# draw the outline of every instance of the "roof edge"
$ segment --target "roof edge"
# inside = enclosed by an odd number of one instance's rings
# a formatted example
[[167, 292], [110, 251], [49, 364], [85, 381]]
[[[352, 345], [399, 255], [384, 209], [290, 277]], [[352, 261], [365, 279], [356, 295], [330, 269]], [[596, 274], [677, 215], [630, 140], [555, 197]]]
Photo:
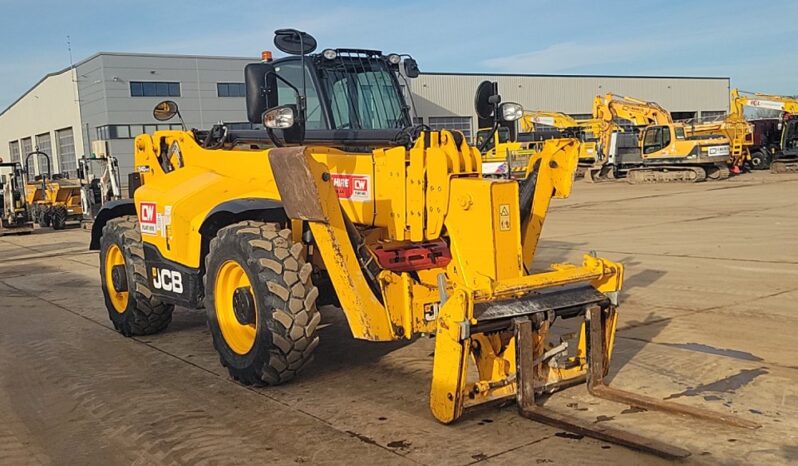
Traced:
[[0, 112], [0, 116], [3, 115], [48, 78], [62, 74], [101, 56], [117, 56], [140, 57], [177, 58], [210, 59], [226, 59], [247, 60], [260, 61], [259, 57], [247, 57], [225, 56], [207, 55], [185, 54], [147, 53], [123, 52], [112, 52], [100, 51], [89, 56], [65, 68], [52, 72], [46, 74], [27, 90]]
[[590, 74], [556, 74], [534, 73], [504, 73], [482, 72], [421, 72], [420, 75], [445, 76], [486, 76], [509, 77], [541, 77], [564, 78], [605, 78], [628, 79], [690, 79], [713, 80], [730, 80], [730, 77], [724, 76], [693, 76], [639, 75], [612, 75]]

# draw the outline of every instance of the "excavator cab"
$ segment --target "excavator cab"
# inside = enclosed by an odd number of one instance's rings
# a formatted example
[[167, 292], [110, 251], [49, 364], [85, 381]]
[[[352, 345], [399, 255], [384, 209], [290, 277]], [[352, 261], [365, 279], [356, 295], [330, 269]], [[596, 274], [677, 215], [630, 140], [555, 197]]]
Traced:
[[643, 157], [652, 156], [667, 149], [673, 139], [670, 126], [651, 126], [644, 129], [641, 139], [642, 141]]

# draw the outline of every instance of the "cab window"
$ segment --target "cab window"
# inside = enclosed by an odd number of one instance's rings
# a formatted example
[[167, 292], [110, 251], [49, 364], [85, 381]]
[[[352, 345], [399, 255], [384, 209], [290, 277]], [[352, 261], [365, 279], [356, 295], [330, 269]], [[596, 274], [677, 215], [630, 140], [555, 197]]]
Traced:
[[676, 139], [682, 140], [686, 139], [685, 133], [685, 129], [682, 127], [675, 127], [674, 130]]
[[671, 135], [670, 128], [668, 127], [662, 127], [661, 129], [661, 133], [660, 148], [663, 149], [669, 146], [671, 142]]
[[[318, 95], [311, 75], [307, 69], [305, 70], [306, 94], [306, 116], [305, 127], [308, 129], [326, 129], [327, 127], [321, 107]], [[297, 61], [289, 61], [278, 64], [275, 69], [276, 72], [279, 76], [288, 81], [301, 91], [302, 82], [301, 71], [301, 62]], [[278, 101], [279, 105], [295, 104], [296, 100], [295, 91], [285, 83], [278, 79], [277, 84]]]

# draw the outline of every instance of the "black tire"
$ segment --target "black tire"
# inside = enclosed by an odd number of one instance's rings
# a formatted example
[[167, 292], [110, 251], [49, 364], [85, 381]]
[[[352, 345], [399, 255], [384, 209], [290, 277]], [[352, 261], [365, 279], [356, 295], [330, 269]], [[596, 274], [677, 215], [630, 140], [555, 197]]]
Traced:
[[[174, 305], [162, 302], [152, 295], [147, 278], [142, 241], [136, 216], [124, 216], [109, 220], [103, 228], [100, 244], [100, 270], [102, 289], [110, 319], [117, 330], [126, 337], [148, 335], [163, 331], [171, 322]], [[124, 259], [128, 293], [127, 305], [122, 313], [116, 310], [112, 301], [106, 277], [106, 256], [112, 245], [116, 245], [122, 252]]]
[[51, 211], [51, 216], [52, 228], [55, 230], [63, 230], [66, 226], [67, 212], [67, 208], [64, 206], [54, 206]]
[[[318, 290], [311, 281], [312, 266], [304, 261], [302, 244], [290, 241], [291, 230], [283, 229], [277, 224], [246, 221], [222, 228], [211, 242], [209, 252], [205, 259], [206, 271], [204, 281], [206, 309], [214, 346], [220, 356], [221, 361], [234, 379], [246, 385], [275, 385], [289, 381], [312, 360], [312, 354], [318, 344], [317, 327], [321, 317], [316, 306]], [[248, 289], [254, 304], [254, 340], [246, 353], [234, 351], [225, 339], [220, 326], [217, 308], [216, 286], [221, 266], [233, 260], [245, 273], [251, 285]]]
[[35, 218], [36, 216], [36, 222], [42, 227], [49, 227], [51, 224], [51, 216], [48, 207], [42, 206], [38, 206], [40, 207], [36, 207]]
[[769, 168], [772, 160], [771, 154], [765, 148], [761, 148], [751, 154], [750, 166], [754, 170], [765, 170]]

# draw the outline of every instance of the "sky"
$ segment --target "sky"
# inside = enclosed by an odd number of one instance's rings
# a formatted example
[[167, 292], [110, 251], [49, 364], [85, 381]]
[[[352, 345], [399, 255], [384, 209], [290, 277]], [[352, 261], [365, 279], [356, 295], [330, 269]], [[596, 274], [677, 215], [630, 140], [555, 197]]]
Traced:
[[798, 95], [798, 56], [791, 41], [798, 31], [798, 2], [778, 0], [742, 1], [735, 0], [605, 1], [534, 0], [494, 2], [482, 1], [351, 0], [344, 2], [307, 0], [246, 2], [237, 0], [195, 1], [0, 0], [0, 43], [5, 45], [0, 71], [0, 108], [5, 108], [46, 74], [69, 66], [68, 35], [74, 63], [99, 51], [244, 56], [258, 57], [261, 50], [272, 49], [273, 30], [288, 27], [304, 30], [317, 37], [320, 48], [364, 48], [412, 54], [422, 71], [455, 72], [697, 76], [730, 76], [732, 85], [748, 91]]

